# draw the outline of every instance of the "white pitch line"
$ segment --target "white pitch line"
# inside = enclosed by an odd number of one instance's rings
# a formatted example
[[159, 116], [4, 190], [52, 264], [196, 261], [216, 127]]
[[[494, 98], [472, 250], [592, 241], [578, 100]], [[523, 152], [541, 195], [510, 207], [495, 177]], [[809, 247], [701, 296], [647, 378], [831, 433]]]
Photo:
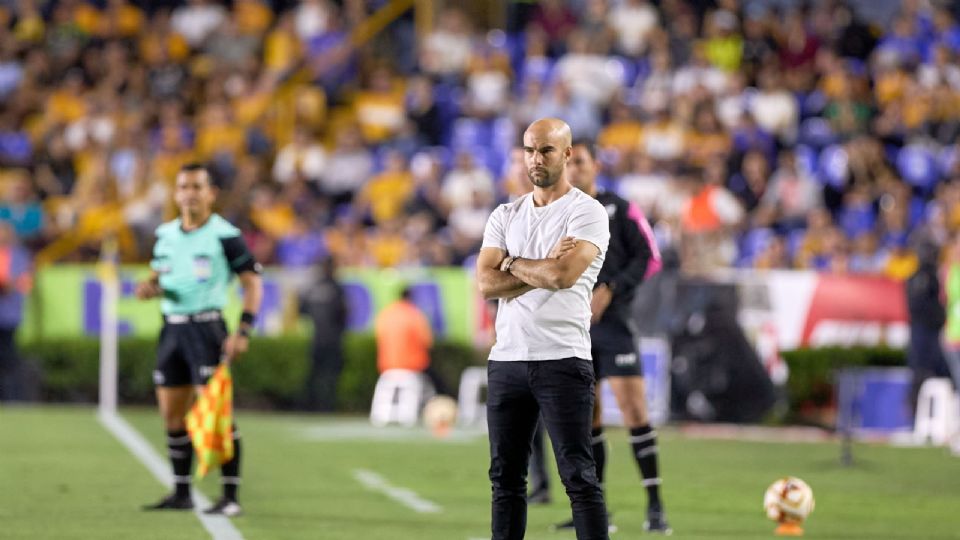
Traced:
[[441, 507], [437, 504], [419, 497], [416, 493], [409, 489], [391, 485], [386, 479], [374, 472], [362, 469], [354, 470], [354, 478], [369, 490], [379, 492], [384, 494], [403, 505], [419, 513], [437, 513], [442, 511]]
[[[173, 480], [169, 465], [144, 438], [121, 417], [115, 413], [101, 412], [98, 417], [102, 425], [109, 431], [164, 485], [173, 487]], [[195, 490], [193, 494], [195, 505], [199, 506], [193, 511], [214, 540], [243, 540], [243, 537], [226, 516], [204, 514], [200, 509], [210, 506], [211, 502], [201, 493]]]

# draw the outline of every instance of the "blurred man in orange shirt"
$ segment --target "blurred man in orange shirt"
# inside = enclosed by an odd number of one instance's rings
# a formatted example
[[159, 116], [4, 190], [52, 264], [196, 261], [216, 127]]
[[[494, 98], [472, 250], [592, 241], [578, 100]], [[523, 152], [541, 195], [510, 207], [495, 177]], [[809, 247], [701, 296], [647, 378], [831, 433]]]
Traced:
[[425, 373], [430, 379], [438, 394], [447, 394], [445, 385], [430, 365], [430, 350], [433, 344], [433, 337], [429, 321], [422, 311], [412, 302], [412, 292], [410, 287], [405, 287], [400, 294], [400, 298], [382, 309], [375, 321], [375, 334], [377, 345], [377, 357], [378, 371], [382, 373], [390, 369], [402, 369]]

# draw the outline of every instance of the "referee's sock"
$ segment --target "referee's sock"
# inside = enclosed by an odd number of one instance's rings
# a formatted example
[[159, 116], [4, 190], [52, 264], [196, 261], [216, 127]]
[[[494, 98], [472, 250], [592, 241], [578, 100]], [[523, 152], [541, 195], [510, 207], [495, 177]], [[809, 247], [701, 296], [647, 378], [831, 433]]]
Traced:
[[241, 439], [240, 435], [235, 424], [232, 427], [234, 451], [232, 459], [221, 466], [221, 481], [223, 485], [223, 497], [228, 500], [233, 501], [238, 501], [237, 496], [240, 480]]
[[643, 478], [642, 482], [648, 493], [648, 506], [654, 508], [661, 508], [660, 493], [660, 486], [662, 482], [659, 476], [657, 455], [658, 451], [656, 439], [656, 433], [648, 424], [635, 428], [631, 428], [629, 438], [635, 458]]
[[167, 431], [167, 437], [168, 455], [172, 465], [175, 487], [175, 496], [179, 498], [185, 498], [190, 497], [191, 487], [191, 472], [193, 457], [193, 448], [190, 437], [185, 429]]
[[592, 449], [596, 467], [597, 477], [602, 487], [604, 481], [606, 454], [605, 436], [603, 432], [603, 426], [599, 427], [594, 427], [591, 432], [591, 437]]

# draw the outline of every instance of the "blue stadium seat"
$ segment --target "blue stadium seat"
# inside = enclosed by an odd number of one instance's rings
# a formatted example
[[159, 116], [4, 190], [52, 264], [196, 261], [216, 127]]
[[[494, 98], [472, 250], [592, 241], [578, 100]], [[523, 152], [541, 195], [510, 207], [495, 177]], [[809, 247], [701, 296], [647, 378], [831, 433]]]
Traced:
[[940, 172], [937, 165], [935, 153], [928, 146], [916, 144], [910, 144], [901, 149], [896, 158], [896, 166], [899, 173], [906, 182], [926, 192], [930, 192], [940, 178]]
[[848, 164], [848, 155], [842, 145], [837, 144], [826, 147], [822, 150], [819, 156], [818, 167], [819, 174], [817, 176], [826, 184], [839, 188], [843, 188], [846, 184], [849, 173]]
[[796, 257], [801, 247], [807, 231], [804, 227], [800, 229], [796, 229], [789, 232], [786, 237], [786, 247], [788, 255], [792, 259]]
[[750, 266], [757, 255], [763, 252], [775, 236], [775, 232], [769, 228], [757, 228], [747, 231], [741, 238], [739, 244], [738, 265], [743, 266]]
[[946, 178], [951, 176], [960, 156], [960, 152], [958, 152], [957, 145], [947, 145], [941, 149], [937, 156], [937, 162], [942, 176]]
[[474, 118], [464, 117], [456, 120], [453, 124], [451, 142], [450, 146], [456, 150], [465, 150], [485, 143], [485, 139], [484, 135], [485, 127], [482, 122]]
[[799, 143], [816, 148], [823, 148], [837, 142], [837, 138], [830, 124], [826, 119], [819, 117], [812, 117], [802, 121], [799, 132]]
[[821, 92], [816, 90], [800, 97], [800, 113], [802, 118], [807, 119], [818, 116], [823, 112], [828, 102], [827, 97]]
[[506, 156], [512, 148], [519, 144], [518, 131], [512, 119], [507, 116], [501, 116], [494, 120], [492, 127], [492, 146]]
[[817, 149], [807, 145], [799, 144], [794, 149], [794, 153], [799, 169], [811, 175], [816, 175], [818, 171], [818, 166], [817, 168], [819, 154]]
[[623, 87], [627, 88], [632, 87], [637, 77], [638, 69], [635, 60], [628, 58], [614, 55], [609, 57], [607, 64], [607, 68], [615, 77], [619, 78]]

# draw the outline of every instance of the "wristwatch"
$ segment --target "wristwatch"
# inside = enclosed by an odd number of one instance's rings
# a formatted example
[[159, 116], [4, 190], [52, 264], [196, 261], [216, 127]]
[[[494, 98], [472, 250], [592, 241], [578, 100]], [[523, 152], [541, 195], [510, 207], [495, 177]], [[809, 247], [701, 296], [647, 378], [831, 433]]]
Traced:
[[501, 265], [501, 271], [505, 272], [509, 272], [509, 270], [512, 265], [518, 257], [512, 256], [506, 258]]

